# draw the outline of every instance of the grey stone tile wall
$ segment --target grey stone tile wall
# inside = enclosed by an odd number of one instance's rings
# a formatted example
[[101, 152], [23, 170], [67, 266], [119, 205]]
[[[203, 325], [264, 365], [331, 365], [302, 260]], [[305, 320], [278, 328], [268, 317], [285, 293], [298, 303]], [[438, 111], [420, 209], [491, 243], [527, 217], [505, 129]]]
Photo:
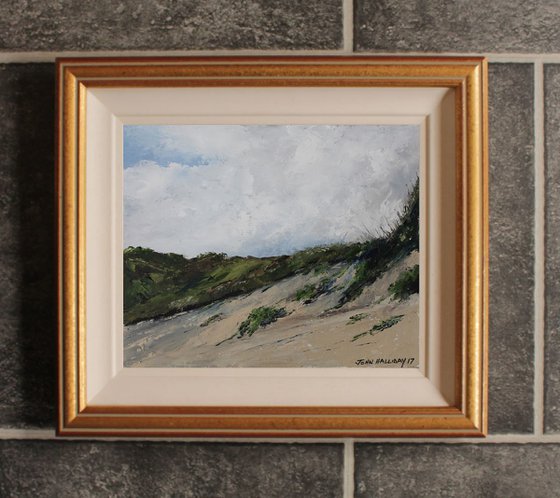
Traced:
[[303, 1], [261, 0], [191, 0], [184, 2], [169, 0], [144, 0], [140, 2], [133, 0], [98, 0], [94, 2], [78, 0], [44, 0], [40, 1], [12, 0], [0, 3], [0, 50], [121, 50], [256, 49], [338, 49], [342, 42], [342, 0], [307, 0]]
[[50, 64], [15, 64], [0, 66], [0, 344], [0, 426], [19, 427], [34, 427], [53, 426], [56, 378], [56, 345], [55, 310], [56, 304], [55, 253], [54, 146], [54, 66]]
[[501, 444], [479, 445], [395, 444], [378, 445], [358, 444], [356, 448], [356, 461], [355, 474], [356, 498], [379, 496], [386, 498], [423, 497], [461, 497], [550, 498], [560, 496], [560, 447], [556, 445], [523, 445]]
[[[56, 376], [54, 213], [54, 66], [50, 64], [0, 64], [0, 429], [54, 428]], [[343, 449], [341, 444], [219, 444], [0, 440], [0, 496], [47, 496], [334, 497], [342, 496]], [[0, 51], [255, 49], [339, 49], [342, 45], [342, 1], [221, 0], [178, 2], [159, 0], [99, 2], [17, 0], [0, 4]], [[534, 336], [534, 180], [533, 64], [490, 64], [490, 393], [489, 422], [491, 434], [530, 434], [533, 429]], [[486, 496], [539, 497], [560, 496], [560, 445], [466, 444], [363, 444], [355, 445], [355, 496]], [[355, 0], [355, 51], [412, 52], [560, 52], [560, 2], [545, 0], [488, 2]], [[559, 187], [560, 65], [545, 66], [546, 175], [546, 312], [545, 431], [552, 433], [560, 431], [559, 319], [560, 274], [560, 200]]]
[[143, 443], [125, 442], [74, 442], [0, 441], [0, 496], [35, 497], [162, 497], [223, 498], [227, 497], [260, 498], [339, 498], [342, 494], [342, 445], [224, 444]]
[[554, 0], [473, 0], [467, 1], [451, 0], [357, 0], [355, 6], [355, 49], [360, 50], [393, 52], [398, 51], [441, 52], [552, 52], [560, 50], [560, 4]]
[[546, 192], [546, 225], [545, 229], [546, 237], [545, 247], [546, 255], [546, 308], [545, 317], [546, 325], [545, 338], [545, 431], [550, 432], [560, 432], [560, 426], [560, 140], [560, 65], [545, 65], [544, 72], [545, 96], [545, 132]]
[[534, 289], [534, 243], [533, 239], [534, 217], [534, 183], [533, 64], [491, 64], [489, 70], [489, 109], [490, 163], [489, 180], [490, 214], [490, 337], [489, 360], [489, 428], [491, 433], [531, 432], [533, 427]]

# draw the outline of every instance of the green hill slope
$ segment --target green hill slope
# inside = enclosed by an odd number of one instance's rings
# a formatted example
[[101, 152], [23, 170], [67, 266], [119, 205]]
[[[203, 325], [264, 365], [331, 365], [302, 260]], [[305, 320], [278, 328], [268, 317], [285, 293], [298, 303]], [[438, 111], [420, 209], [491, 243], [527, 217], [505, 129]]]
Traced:
[[364, 248], [362, 243], [345, 245], [337, 245], [313, 248], [287, 256], [261, 258], [249, 257], [229, 257], [225, 254], [207, 253], [191, 259], [175, 254], [162, 254], [149, 249], [139, 247], [124, 249], [124, 320], [126, 325], [147, 319], [167, 316], [209, 304], [218, 300], [250, 292], [300, 272], [320, 271], [325, 265], [331, 265], [339, 262], [355, 260]]
[[252, 257], [230, 257], [225, 254], [207, 253], [189, 259], [177, 254], [162, 254], [147, 248], [131, 247], [124, 250], [124, 321], [126, 325], [149, 319], [158, 318], [197, 308], [226, 298], [248, 293], [298, 273], [320, 272], [336, 263], [347, 262], [356, 264], [355, 276], [344, 292], [338, 305], [342, 305], [358, 296], [366, 286], [372, 283], [389, 268], [392, 263], [418, 249], [418, 228], [419, 200], [418, 183], [417, 181], [394, 227], [382, 236], [363, 242], [316, 247], [297, 252], [292, 255], [260, 258]]

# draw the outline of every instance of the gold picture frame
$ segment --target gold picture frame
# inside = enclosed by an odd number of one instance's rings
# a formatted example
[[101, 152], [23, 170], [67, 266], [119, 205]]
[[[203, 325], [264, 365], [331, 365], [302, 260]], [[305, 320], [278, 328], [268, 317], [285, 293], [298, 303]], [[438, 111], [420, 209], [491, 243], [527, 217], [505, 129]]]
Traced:
[[[488, 250], [487, 67], [483, 57], [356, 57], [196, 57], [174, 58], [65, 58], [57, 60], [58, 148], [57, 153], [59, 394], [59, 436], [279, 437], [478, 437], [486, 435], [487, 415]], [[442, 232], [453, 248], [451, 272], [431, 267], [440, 280], [437, 284], [451, 296], [454, 311], [442, 328], [449, 346], [440, 346], [446, 341], [430, 340], [430, 356], [441, 362], [429, 374], [438, 376], [448, 393], [447, 402], [436, 406], [414, 400], [381, 405], [370, 394], [361, 397], [362, 402], [317, 404], [259, 403], [258, 397], [242, 404], [220, 403], [220, 392], [209, 402], [179, 401], [191, 384], [176, 384], [153, 377], [148, 381], [157, 391], [166, 390], [170, 397], [151, 404], [150, 398], [140, 403], [99, 403], [87, 389], [108, 382], [115, 367], [108, 364], [106, 373], [97, 374], [97, 363], [105, 361], [104, 347], [110, 348], [110, 339], [95, 345], [91, 342], [103, 327], [101, 314], [87, 310], [96, 303], [87, 286], [98, 285], [96, 274], [88, 272], [88, 265], [107, 268], [99, 256], [109, 252], [111, 244], [94, 240], [95, 230], [108, 224], [119, 225], [119, 215], [100, 200], [99, 186], [88, 176], [99, 156], [115, 159], [102, 134], [110, 141], [119, 135], [99, 123], [111, 123], [115, 112], [107, 102], [94, 109], [94, 104], [106, 94], [111, 102], [128, 102], [134, 109], [135, 102], [153, 106], [152, 114], [157, 114], [158, 101], [147, 102], [141, 91], [157, 90], [162, 99], [176, 91], [195, 88], [218, 89], [275, 89], [280, 92], [303, 87], [310, 92], [367, 89], [398, 89], [404, 100], [395, 108], [394, 115], [407, 114], [407, 103], [420, 101], [426, 90], [435, 89], [447, 95], [447, 104], [427, 120], [438, 121], [438, 130], [453, 129], [450, 139], [429, 133], [424, 137], [438, 149], [430, 150], [429, 161], [435, 161], [436, 152], [452, 144], [442, 171], [452, 172], [447, 188], [434, 177], [425, 198], [431, 203], [430, 230], [437, 230], [438, 212], [451, 205], [453, 213]], [[90, 219], [97, 208], [105, 213], [98, 225]], [[113, 400], [125, 393], [124, 384], [113, 387]], [[353, 379], [337, 379], [351, 391]], [[101, 289], [100, 294], [114, 300], [117, 294]], [[445, 322], [432, 312], [431, 320]], [[427, 301], [439, 299], [435, 294], [426, 297]], [[373, 393], [378, 380], [371, 378]], [[172, 404], [165, 399], [179, 399]]]

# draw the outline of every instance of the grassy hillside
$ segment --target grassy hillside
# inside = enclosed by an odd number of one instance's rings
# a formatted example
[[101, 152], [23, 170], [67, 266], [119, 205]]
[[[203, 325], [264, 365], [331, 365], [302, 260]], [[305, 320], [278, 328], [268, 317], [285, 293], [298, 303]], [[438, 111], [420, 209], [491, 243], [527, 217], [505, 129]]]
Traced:
[[[355, 277], [344, 293], [339, 303], [341, 305], [357, 297], [367, 285], [371, 284], [378, 278], [395, 262], [403, 258], [412, 252], [419, 249], [419, 182], [418, 179], [409, 193], [407, 201], [396, 222], [382, 237], [374, 238], [366, 243], [360, 256]], [[418, 273], [416, 273], [416, 282], [418, 282]]]
[[344, 291], [339, 306], [357, 297], [367, 285], [371, 284], [395, 262], [418, 249], [418, 224], [419, 206], [418, 183], [417, 181], [396, 223], [388, 232], [365, 242], [311, 248], [286, 256], [258, 258], [254, 257], [230, 257], [225, 254], [208, 253], [189, 259], [177, 254], [162, 254], [147, 248], [131, 247], [124, 250], [124, 324], [132, 324], [143, 320], [171, 315], [203, 306], [222, 299], [248, 293], [273, 284], [280, 280], [298, 273], [321, 272], [332, 265], [343, 262], [356, 263], [356, 272], [352, 281]]
[[362, 251], [364, 243], [345, 245], [335, 245], [310, 249], [298, 252], [290, 256], [283, 256], [262, 258], [250, 257], [229, 257], [225, 254], [207, 253], [191, 259], [175, 254], [161, 254], [150, 249], [138, 247], [124, 249], [124, 322], [128, 324], [151, 318], [162, 317], [202, 306], [221, 299], [247, 293], [272, 284], [277, 281], [300, 272], [320, 271], [324, 267], [344, 261], [354, 261]]

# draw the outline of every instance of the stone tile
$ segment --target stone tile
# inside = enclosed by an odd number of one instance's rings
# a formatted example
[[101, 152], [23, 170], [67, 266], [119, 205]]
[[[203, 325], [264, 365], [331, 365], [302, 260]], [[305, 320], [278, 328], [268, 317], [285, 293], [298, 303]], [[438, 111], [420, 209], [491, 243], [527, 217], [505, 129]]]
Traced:
[[0, 446], [0, 496], [30, 497], [34, 496], [83, 497], [97, 496], [164, 497], [174, 496], [219, 498], [224, 497], [337, 498], [342, 496], [343, 445], [221, 444], [148, 443], [128, 442], [65, 442], [1, 441]]
[[23, 382], [24, 372], [21, 364], [23, 364], [18, 334], [19, 322], [12, 320], [0, 319], [0, 370], [2, 373], [0, 387], [0, 421], [3, 426], [20, 426], [22, 422], [19, 419], [22, 414], [25, 404], [22, 395], [24, 391], [23, 386]]
[[139, 2], [132, 0], [99, 0], [95, 2], [49, 0], [29, 2], [25, 0], [15, 0], [0, 3], [0, 50], [89, 50], [252, 49], [338, 49], [342, 42], [342, 0], [309, 0], [305, 2], [287, 2], [280, 0], [191, 0], [187, 2], [178, 2], [171, 0], [146, 0]]
[[[21, 259], [17, 254], [7, 252], [2, 254], [0, 251], [0, 310], [2, 310], [1, 318], [14, 318], [19, 312], [21, 305], [21, 274], [23, 270]], [[6, 245], [10, 244], [13, 241], [9, 241]], [[0, 241], [0, 247], [4, 244]]]
[[[18, 198], [17, 193], [14, 189], [10, 178], [4, 174], [0, 168], [0, 252], [4, 253], [16, 250], [17, 245], [15, 241], [17, 240]], [[0, 149], [7, 149], [6, 144], [0, 145]], [[4, 115], [0, 108], [0, 117]]]
[[489, 362], [489, 429], [491, 433], [531, 432], [533, 425], [533, 404], [534, 306], [533, 302], [534, 284], [534, 244], [533, 240], [534, 212], [533, 66], [529, 64], [492, 64], [489, 69], [490, 203], [490, 339]]
[[557, 27], [560, 22], [560, 3], [548, 0], [496, 0], [489, 2], [482, 0], [461, 1], [455, 0], [410, 1], [406, 0], [357, 0], [355, 10], [355, 46], [357, 50], [385, 51], [458, 52], [556, 52], [560, 50], [560, 31]]
[[40, 329], [23, 329], [21, 321], [0, 319], [0, 369], [1, 373], [0, 392], [0, 427], [19, 428], [51, 427], [55, 425], [56, 381], [56, 353], [54, 327], [51, 323]]
[[356, 446], [355, 476], [356, 498], [379, 496], [386, 498], [399, 497], [471, 497], [548, 498], [560, 496], [560, 445], [548, 445], [478, 444], [474, 445], [400, 444], [361, 444]]
[[545, 316], [546, 323], [545, 328], [545, 431], [550, 432], [560, 432], [560, 293], [560, 146], [558, 130], [560, 129], [560, 65], [545, 65], [545, 149], [546, 171], [546, 239], [545, 244], [546, 258], [545, 269], [546, 273]]
[[54, 411], [56, 382], [55, 275], [54, 123], [54, 66], [50, 64], [15, 65], [0, 65], [0, 193], [0, 309], [0, 365], [2, 369], [0, 392], [0, 425], [16, 427], [33, 426], [46, 426], [54, 424]]

